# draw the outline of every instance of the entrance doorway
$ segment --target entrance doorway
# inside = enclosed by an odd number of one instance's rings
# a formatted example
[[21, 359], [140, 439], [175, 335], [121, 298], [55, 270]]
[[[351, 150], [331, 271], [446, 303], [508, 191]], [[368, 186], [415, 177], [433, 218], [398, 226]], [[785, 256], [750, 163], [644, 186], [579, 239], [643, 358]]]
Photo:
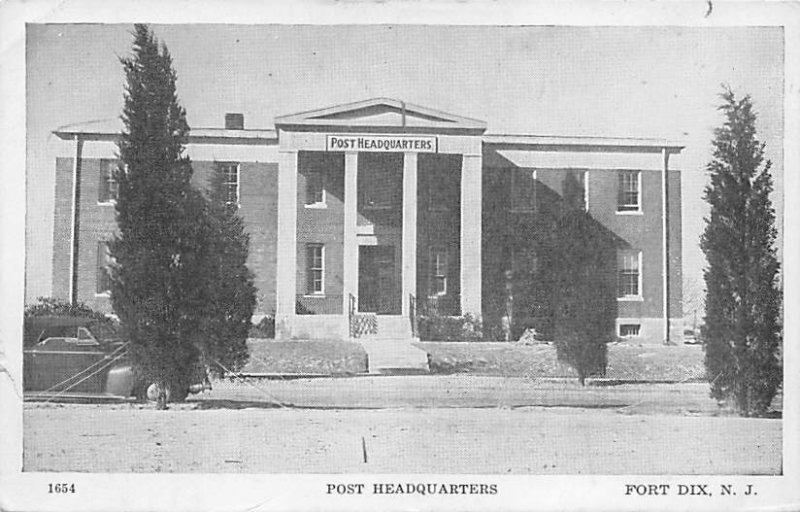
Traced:
[[401, 307], [397, 291], [395, 265], [395, 246], [378, 245], [376, 246], [359, 246], [359, 252], [358, 311], [363, 312], [371, 312], [387, 315], [399, 315]]

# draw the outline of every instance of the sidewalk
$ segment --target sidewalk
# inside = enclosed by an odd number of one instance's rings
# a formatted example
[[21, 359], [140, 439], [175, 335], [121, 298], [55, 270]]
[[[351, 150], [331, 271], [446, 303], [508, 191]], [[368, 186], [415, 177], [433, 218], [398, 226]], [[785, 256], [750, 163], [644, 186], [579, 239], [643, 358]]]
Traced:
[[541, 380], [463, 375], [428, 376], [367, 376], [355, 378], [324, 378], [281, 380], [249, 379], [245, 382], [227, 380], [213, 382], [213, 390], [189, 398], [191, 402], [203, 408], [281, 407], [328, 409], [443, 408], [495, 408], [546, 407], [621, 408], [625, 412], [671, 414], [716, 415], [720, 412], [716, 402], [709, 398], [707, 383], [657, 384], [625, 384], [610, 386], [581, 386], [573, 379], [558, 380], [554, 379]]

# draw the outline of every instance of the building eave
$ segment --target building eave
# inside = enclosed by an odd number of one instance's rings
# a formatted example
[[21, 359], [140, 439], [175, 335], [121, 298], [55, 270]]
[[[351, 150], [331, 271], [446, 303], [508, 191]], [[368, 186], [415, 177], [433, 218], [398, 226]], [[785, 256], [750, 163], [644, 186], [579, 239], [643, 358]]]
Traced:
[[684, 144], [665, 139], [649, 138], [618, 137], [567, 136], [503, 134], [485, 134], [482, 138], [484, 144], [492, 148], [501, 149], [532, 149], [545, 151], [550, 150], [592, 151], [607, 152], [646, 152], [659, 153], [665, 150], [670, 153], [679, 153], [685, 148]]
[[[195, 128], [190, 131], [187, 137], [187, 143], [249, 144], [262, 142], [270, 142], [277, 143], [278, 139], [277, 131], [273, 129], [252, 129], [234, 130], [215, 128]], [[121, 132], [81, 125], [74, 125], [57, 129], [52, 132], [61, 140], [73, 140], [77, 137], [83, 140], [105, 141], [114, 142], [118, 140]]]

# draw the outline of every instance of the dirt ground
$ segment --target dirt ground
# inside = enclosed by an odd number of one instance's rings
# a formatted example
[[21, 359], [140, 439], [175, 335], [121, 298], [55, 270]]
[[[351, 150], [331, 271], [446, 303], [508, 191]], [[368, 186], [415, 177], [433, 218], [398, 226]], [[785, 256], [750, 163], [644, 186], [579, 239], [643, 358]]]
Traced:
[[214, 391], [166, 411], [154, 411], [151, 404], [26, 404], [24, 414], [24, 471], [135, 472], [354, 473], [670, 474], [778, 474], [781, 470], [782, 425], [780, 419], [747, 419], [726, 415], [708, 397], [707, 387], [695, 384], [596, 387], [583, 389], [572, 383], [474, 377], [424, 377], [325, 379], [252, 383], [217, 383]]

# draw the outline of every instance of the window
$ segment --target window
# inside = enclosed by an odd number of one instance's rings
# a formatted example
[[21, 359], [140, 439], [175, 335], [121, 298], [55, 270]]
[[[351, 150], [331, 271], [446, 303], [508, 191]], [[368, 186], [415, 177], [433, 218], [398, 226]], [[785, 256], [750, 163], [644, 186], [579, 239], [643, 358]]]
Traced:
[[96, 293], [99, 295], [105, 295], [110, 293], [111, 283], [108, 268], [112, 261], [106, 240], [97, 243], [97, 256], [96, 279]]
[[111, 159], [100, 159], [99, 188], [98, 203], [112, 203], [118, 199], [118, 183], [114, 174], [118, 165], [117, 160]]
[[430, 255], [430, 263], [429, 296], [433, 297], [447, 295], [447, 250], [443, 248], [431, 248]]
[[223, 172], [223, 186], [225, 193], [226, 204], [230, 206], [238, 206], [239, 202], [239, 164], [235, 162], [220, 162], [218, 164], [219, 172]]
[[324, 205], [326, 201], [325, 194], [325, 172], [320, 169], [309, 169], [306, 173], [306, 195], [305, 204], [306, 206], [319, 205]]
[[324, 293], [324, 246], [321, 244], [308, 244], [307, 249], [307, 292], [309, 295], [314, 294], [319, 295]]
[[640, 173], [637, 171], [623, 171], [619, 173], [618, 203], [617, 212], [637, 212], [641, 210], [640, 199]]
[[510, 189], [511, 209], [514, 211], [529, 212], [534, 211], [535, 207], [536, 183], [536, 171], [527, 169], [517, 168], [512, 168], [510, 171], [511, 176], [510, 183]]
[[619, 324], [619, 337], [626, 338], [639, 336], [640, 330], [640, 324]]
[[641, 252], [633, 251], [625, 251], [618, 254], [618, 298], [641, 298]]

